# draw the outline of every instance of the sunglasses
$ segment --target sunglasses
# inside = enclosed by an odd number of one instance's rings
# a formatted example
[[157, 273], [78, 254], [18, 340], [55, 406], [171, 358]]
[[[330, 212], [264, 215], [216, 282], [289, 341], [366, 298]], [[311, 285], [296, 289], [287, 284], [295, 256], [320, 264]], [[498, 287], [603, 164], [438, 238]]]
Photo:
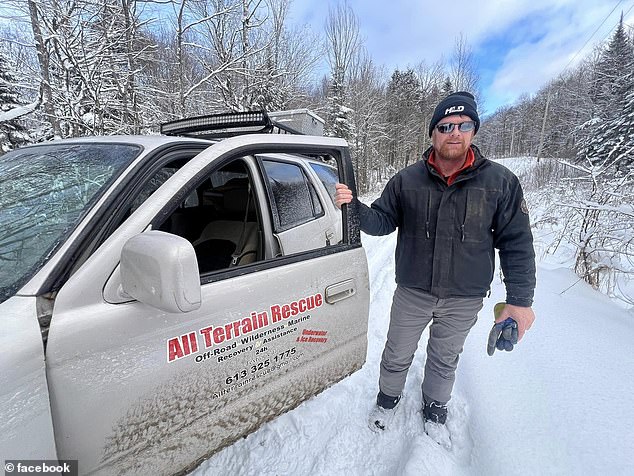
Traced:
[[444, 134], [450, 133], [454, 130], [454, 126], [458, 126], [458, 130], [461, 132], [467, 132], [471, 131], [475, 129], [475, 121], [467, 121], [458, 124], [454, 123], [444, 123], [436, 125], [436, 130], [441, 133]]

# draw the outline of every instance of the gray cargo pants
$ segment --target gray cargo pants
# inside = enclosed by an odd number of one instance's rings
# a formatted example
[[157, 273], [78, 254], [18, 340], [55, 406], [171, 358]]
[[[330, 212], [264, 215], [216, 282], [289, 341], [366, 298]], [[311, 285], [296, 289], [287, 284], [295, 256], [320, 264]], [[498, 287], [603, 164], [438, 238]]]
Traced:
[[385, 394], [391, 396], [401, 395], [409, 368], [413, 360], [421, 334], [428, 324], [432, 321], [427, 349], [427, 356], [422, 387], [423, 394], [432, 399], [445, 404], [450, 399], [460, 354], [467, 336], [477, 319], [477, 314], [483, 306], [483, 298], [453, 298], [439, 299], [419, 289], [406, 287], [398, 285], [394, 295], [386, 344], [382, 356], [380, 371], [379, 388]]

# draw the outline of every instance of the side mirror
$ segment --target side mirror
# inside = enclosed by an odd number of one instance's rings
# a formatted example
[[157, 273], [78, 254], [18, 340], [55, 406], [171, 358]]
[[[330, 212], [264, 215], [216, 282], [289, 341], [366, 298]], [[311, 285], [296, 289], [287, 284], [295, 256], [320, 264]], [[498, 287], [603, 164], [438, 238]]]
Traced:
[[167, 312], [176, 313], [190, 312], [199, 308], [201, 304], [201, 288], [197, 261], [194, 249], [191, 243], [182, 237], [159, 231], [148, 231], [133, 237], [126, 242], [121, 253], [121, 282], [123, 291], [140, 302]]

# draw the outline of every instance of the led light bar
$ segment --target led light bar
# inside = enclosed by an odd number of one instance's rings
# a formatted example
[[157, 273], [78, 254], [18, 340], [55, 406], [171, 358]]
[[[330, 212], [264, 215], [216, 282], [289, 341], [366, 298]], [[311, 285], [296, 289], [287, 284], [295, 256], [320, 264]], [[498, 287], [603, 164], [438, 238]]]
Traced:
[[271, 119], [265, 111], [251, 111], [249, 112], [235, 112], [225, 113], [181, 119], [161, 124], [160, 129], [161, 134], [176, 136], [186, 136], [213, 140], [240, 135], [257, 133], [300, 134], [306, 133], [279, 121]]
[[[208, 133], [213, 136], [220, 132], [220, 136], [230, 134], [231, 129], [243, 129], [237, 133], [244, 133], [244, 128], [260, 127], [263, 133], [272, 127], [272, 123], [264, 111], [256, 111], [254, 112], [244, 112], [226, 113], [181, 119], [161, 124], [160, 129], [161, 134], [170, 135], [189, 135], [197, 133]], [[195, 134], [200, 136], [206, 134]]]

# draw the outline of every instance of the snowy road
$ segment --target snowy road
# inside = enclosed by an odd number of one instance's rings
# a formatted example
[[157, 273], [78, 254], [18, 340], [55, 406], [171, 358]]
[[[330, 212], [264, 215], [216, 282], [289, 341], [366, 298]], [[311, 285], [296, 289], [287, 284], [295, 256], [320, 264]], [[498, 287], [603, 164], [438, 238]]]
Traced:
[[581, 282], [567, 289], [578, 280], [569, 269], [539, 266], [535, 305], [537, 321], [522, 343], [511, 353], [486, 354], [486, 337], [491, 326], [493, 305], [504, 298], [503, 286], [497, 277], [493, 284], [492, 293], [466, 343], [450, 408], [449, 424], [454, 444], [451, 451], [445, 451], [424, 434], [420, 417], [420, 388], [427, 335], [423, 336], [405, 388], [405, 395], [393, 429], [377, 436], [366, 427], [367, 416], [376, 394], [380, 358], [387, 330], [389, 309], [394, 288], [394, 251], [396, 234], [385, 237], [362, 236], [369, 262], [372, 295], [366, 364], [361, 370], [211, 458], [191, 474], [206, 475], [509, 475], [561, 474], [567, 475], [634, 474], [634, 353], [634, 316]]

